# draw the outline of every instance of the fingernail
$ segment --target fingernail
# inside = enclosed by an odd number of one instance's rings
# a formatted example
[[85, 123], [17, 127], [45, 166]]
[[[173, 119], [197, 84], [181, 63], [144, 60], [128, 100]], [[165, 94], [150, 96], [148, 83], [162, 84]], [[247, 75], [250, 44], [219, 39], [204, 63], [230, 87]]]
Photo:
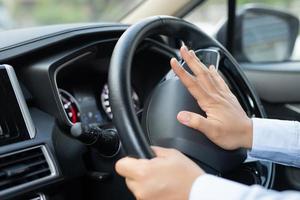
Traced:
[[179, 121], [183, 123], [184, 124], [188, 124], [190, 120], [190, 116], [189, 113], [185, 112], [180, 112], [178, 115], [178, 117]]
[[183, 50], [187, 52], [188, 50], [186, 46], [184, 45], [182, 46]]
[[191, 56], [195, 56], [195, 54], [193, 50], [189, 50], [189, 52]]
[[214, 65], [210, 65], [209, 68], [211, 70], [215, 70], [215, 66]]
[[179, 68], [180, 65], [177, 59], [173, 57], [171, 60], [171, 62], [174, 62]]

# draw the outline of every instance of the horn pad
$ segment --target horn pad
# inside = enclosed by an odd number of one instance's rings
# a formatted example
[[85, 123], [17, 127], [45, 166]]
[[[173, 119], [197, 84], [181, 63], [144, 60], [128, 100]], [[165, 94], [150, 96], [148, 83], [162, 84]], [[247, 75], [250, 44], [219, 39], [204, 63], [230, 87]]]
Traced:
[[240, 149], [232, 151], [224, 150], [213, 143], [202, 133], [196, 130], [183, 125], [177, 121], [177, 113], [184, 110], [198, 113], [205, 117], [205, 113], [200, 108], [196, 101], [175, 75], [172, 78], [166, 79], [158, 85], [148, 99], [145, 108], [143, 115], [143, 124], [150, 143], [154, 145], [177, 149], [193, 159], [206, 166], [214, 169], [221, 173], [235, 169], [239, 165], [246, 159], [246, 149]]

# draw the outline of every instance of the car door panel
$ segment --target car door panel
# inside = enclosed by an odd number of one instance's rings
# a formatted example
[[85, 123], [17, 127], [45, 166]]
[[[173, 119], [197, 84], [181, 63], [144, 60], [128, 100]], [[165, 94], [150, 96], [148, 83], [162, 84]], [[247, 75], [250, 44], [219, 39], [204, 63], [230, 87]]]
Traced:
[[248, 63], [242, 63], [241, 65], [247, 77], [256, 89], [261, 99], [268, 102], [273, 103], [285, 103], [289, 102], [294, 103], [300, 102], [300, 92], [298, 92], [300, 84], [300, 62], [286, 62], [284, 63], [270, 63], [266, 64]]

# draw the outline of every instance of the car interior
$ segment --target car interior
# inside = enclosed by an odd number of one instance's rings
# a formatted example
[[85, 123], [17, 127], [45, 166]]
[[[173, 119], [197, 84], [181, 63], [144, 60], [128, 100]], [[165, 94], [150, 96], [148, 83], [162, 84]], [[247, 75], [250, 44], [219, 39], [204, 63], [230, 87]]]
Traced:
[[[265, 160], [258, 160], [247, 156], [247, 149], [225, 150], [215, 145], [203, 135], [192, 129], [183, 126], [176, 119], [177, 112], [187, 110], [205, 115], [196, 102], [171, 69], [169, 60], [174, 57], [180, 60], [179, 48], [184, 44], [195, 51], [197, 56], [206, 66], [214, 65], [238, 100], [249, 117], [295, 120], [300, 122], [300, 96], [298, 92], [300, 81], [300, 59], [299, 20], [300, 2], [296, 0], [255, 1], [241, 0], [133, 0], [52, 1], [20, 0], [0, 0], [0, 199], [45, 200], [62, 200], [101, 199], [105, 200], [134, 199], [132, 193], [127, 189], [124, 179], [115, 172], [115, 162], [125, 156], [150, 159], [155, 156], [149, 145], [154, 145], [177, 149], [189, 157], [208, 173], [248, 185], [258, 184], [266, 188], [279, 191], [290, 190], [300, 190], [300, 169], [278, 164]], [[187, 64], [181, 61], [184, 68], [188, 70]], [[30, 21], [30, 19], [45, 19], [42, 21]], [[71, 13], [73, 18], [67, 18], [67, 13]]]

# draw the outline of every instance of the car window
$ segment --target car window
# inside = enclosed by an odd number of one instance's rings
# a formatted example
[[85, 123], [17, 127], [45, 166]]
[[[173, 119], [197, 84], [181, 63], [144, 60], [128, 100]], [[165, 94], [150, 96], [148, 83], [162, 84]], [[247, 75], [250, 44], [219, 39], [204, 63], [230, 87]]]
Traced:
[[227, 0], [207, 0], [194, 9], [187, 15], [183, 18], [186, 20], [195, 24], [200, 27], [203, 31], [211, 35], [216, 31], [223, 20], [226, 19], [227, 15]]
[[[201, 28], [205, 32], [212, 35], [219, 29], [221, 25], [227, 17], [227, 0], [207, 0], [194, 9], [187, 15], [183, 18], [186, 20], [195, 24]], [[300, 16], [300, 0], [237, 0], [237, 9], [239, 10], [252, 5], [266, 7], [270, 8], [284, 11], [296, 16], [299, 20]], [[291, 61], [300, 60], [300, 33], [296, 40], [293, 51], [292, 55], [290, 58]], [[273, 26], [278, 29], [283, 28], [280, 26]]]
[[6, 29], [30, 27], [35, 26], [58, 24], [88, 22], [117, 21], [125, 15], [132, 9], [142, 2], [142, 0], [0, 0], [0, 30]]

